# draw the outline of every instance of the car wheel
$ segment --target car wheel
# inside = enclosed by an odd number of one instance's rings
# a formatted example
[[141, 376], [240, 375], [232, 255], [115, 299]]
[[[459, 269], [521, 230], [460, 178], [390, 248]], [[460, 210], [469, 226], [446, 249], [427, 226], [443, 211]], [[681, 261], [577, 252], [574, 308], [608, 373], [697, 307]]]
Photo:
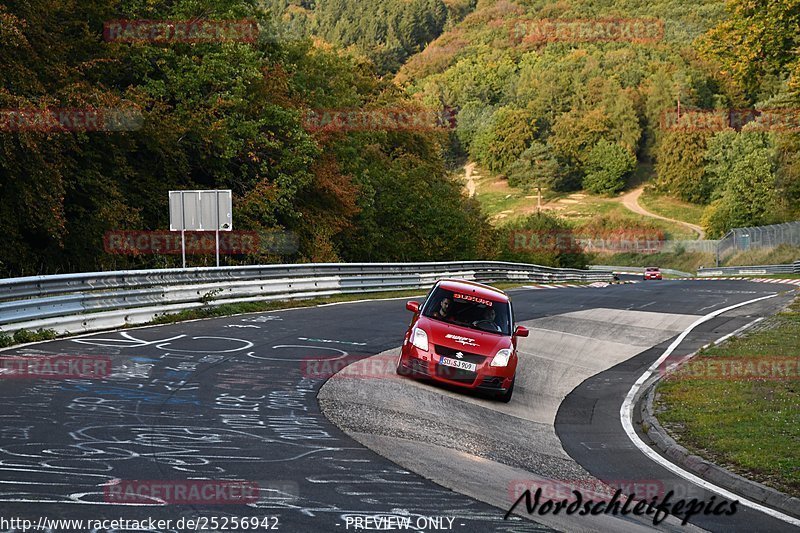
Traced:
[[498, 400], [504, 403], [509, 403], [511, 399], [513, 394], [515, 381], [515, 376], [512, 380], [511, 385], [508, 390], [504, 393], [499, 394], [497, 397]]

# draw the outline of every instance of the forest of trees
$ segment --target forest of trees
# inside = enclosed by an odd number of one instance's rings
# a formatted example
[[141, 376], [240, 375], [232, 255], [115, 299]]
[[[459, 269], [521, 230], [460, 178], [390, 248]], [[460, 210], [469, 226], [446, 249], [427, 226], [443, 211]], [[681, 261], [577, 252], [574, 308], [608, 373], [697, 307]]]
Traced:
[[430, 42], [440, 35], [448, 21], [453, 22], [464, 16], [474, 5], [475, 0], [459, 1], [446, 3], [442, 0], [386, 0], [375, 2], [360, 0], [267, 0], [265, 4], [276, 21], [273, 29], [277, 38], [282, 39], [315, 36], [342, 47], [353, 46], [370, 58], [379, 73], [395, 72], [401, 67], [407, 58], [421, 51]]
[[449, 177], [443, 158], [448, 133], [410, 131], [313, 134], [302, 127], [304, 110], [404, 105], [408, 99], [359, 57], [301, 39], [279, 44], [265, 37], [256, 42], [137, 44], [103, 41], [103, 21], [115, 19], [184, 19], [210, 11], [213, 19], [267, 19], [255, 1], [239, 0], [209, 2], [205, 10], [194, 0], [171, 2], [66, 2], [59, 0], [36, 0], [0, 6], [0, 80], [0, 109], [53, 108], [139, 108], [144, 118], [140, 130], [108, 132], [0, 132], [0, 231], [5, 239], [0, 251], [0, 276], [179, 264], [180, 257], [128, 257], [103, 253], [103, 235], [110, 230], [164, 229], [168, 227], [167, 191], [175, 189], [231, 188], [234, 195], [234, 227], [239, 230], [289, 230], [299, 235], [300, 251], [288, 257], [238, 257], [238, 261], [367, 261], [464, 259], [483, 256], [486, 223], [477, 205], [461, 195], [461, 184]]
[[[0, 131], [0, 230], [6, 240], [0, 250], [0, 276], [176, 265], [178, 257], [109, 255], [103, 251], [103, 235], [110, 230], [162, 230], [168, 227], [167, 191], [175, 189], [232, 188], [236, 230], [288, 230], [299, 236], [299, 251], [287, 257], [262, 253], [230, 261], [390, 261], [513, 258], [560, 265], [581, 263], [581, 257], [513, 255], [508, 248], [509, 227], [493, 228], [477, 203], [463, 194], [463, 185], [453, 174], [452, 161], [468, 156], [515, 186], [617, 192], [637, 163], [654, 163], [658, 187], [668, 194], [706, 206], [705, 223], [713, 238], [732, 226], [775, 222], [800, 216], [800, 135], [795, 131], [690, 131], [661, 128], [663, 113], [681, 103], [684, 110], [797, 108], [800, 95], [797, 1], [639, 0], [622, 1], [396, 0], [373, 2], [362, 0], [252, 0], [98, 1], [33, 0], [0, 4], [0, 109], [91, 108], [134, 108], [142, 112], [141, 128], [130, 131], [43, 132]], [[664, 39], [656, 42], [534, 43], [510, 39], [509, 24], [522, 18], [649, 17], [665, 21]], [[198, 17], [213, 20], [258, 19], [261, 31], [256, 42], [124, 43], [103, 40], [103, 22], [117, 19], [184, 20]], [[307, 110], [399, 107], [411, 105], [458, 109], [456, 131], [313, 132], [303, 126]], [[542, 216], [520, 222], [517, 229], [568, 228], [560, 221]]]
[[[674, 1], [512, 2], [479, 2], [477, 10], [402, 67], [396, 79], [413, 95], [429, 103], [441, 102], [459, 109], [457, 135], [462, 152], [496, 175], [507, 177], [510, 185], [613, 194], [623, 188], [631, 170], [632, 155], [641, 163], [655, 163], [657, 189], [669, 195], [706, 206], [704, 222], [711, 238], [720, 236], [731, 227], [794, 220], [800, 216], [800, 162], [798, 158], [799, 50], [800, 4], [796, 1]], [[644, 42], [540, 42], [510, 36], [514, 21], [530, 22], [542, 19], [593, 19], [653, 18], [663, 21], [663, 38]], [[718, 110], [722, 113], [784, 108], [794, 118], [795, 128], [763, 132], [753, 125], [716, 131], [691, 128], [687, 112]], [[676, 111], [680, 101], [682, 120], [665, 128], [665, 113]]]

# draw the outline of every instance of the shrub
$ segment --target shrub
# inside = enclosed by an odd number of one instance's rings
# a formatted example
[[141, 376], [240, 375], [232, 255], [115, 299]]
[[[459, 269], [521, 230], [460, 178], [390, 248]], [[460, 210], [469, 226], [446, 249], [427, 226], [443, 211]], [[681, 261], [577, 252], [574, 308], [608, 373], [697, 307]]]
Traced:
[[585, 176], [583, 182], [584, 188], [591, 192], [598, 194], [613, 194], [622, 190], [625, 186], [627, 177], [632, 173], [636, 166], [636, 157], [621, 145], [601, 139], [594, 147], [589, 156]]

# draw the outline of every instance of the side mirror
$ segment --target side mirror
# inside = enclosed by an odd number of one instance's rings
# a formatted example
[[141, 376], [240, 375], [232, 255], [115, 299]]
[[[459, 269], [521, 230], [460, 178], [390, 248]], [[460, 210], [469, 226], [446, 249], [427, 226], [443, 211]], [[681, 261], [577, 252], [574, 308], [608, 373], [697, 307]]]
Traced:
[[411, 301], [406, 303], [406, 309], [416, 314], [417, 312], [418, 314], [420, 306], [419, 302], [413, 301]]
[[517, 327], [515, 331], [515, 336], [518, 337], [528, 337], [529, 333], [529, 330], [525, 327], [521, 326], [517, 326]]

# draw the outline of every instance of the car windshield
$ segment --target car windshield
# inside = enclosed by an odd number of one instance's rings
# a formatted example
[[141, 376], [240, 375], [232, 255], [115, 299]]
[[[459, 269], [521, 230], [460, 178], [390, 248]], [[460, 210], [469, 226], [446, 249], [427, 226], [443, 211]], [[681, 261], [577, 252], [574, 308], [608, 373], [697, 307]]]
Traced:
[[511, 311], [508, 302], [497, 301], [483, 298], [476, 295], [465, 292], [454, 291], [437, 287], [428, 299], [422, 312], [423, 316], [436, 320], [486, 332], [507, 335], [511, 335]]

